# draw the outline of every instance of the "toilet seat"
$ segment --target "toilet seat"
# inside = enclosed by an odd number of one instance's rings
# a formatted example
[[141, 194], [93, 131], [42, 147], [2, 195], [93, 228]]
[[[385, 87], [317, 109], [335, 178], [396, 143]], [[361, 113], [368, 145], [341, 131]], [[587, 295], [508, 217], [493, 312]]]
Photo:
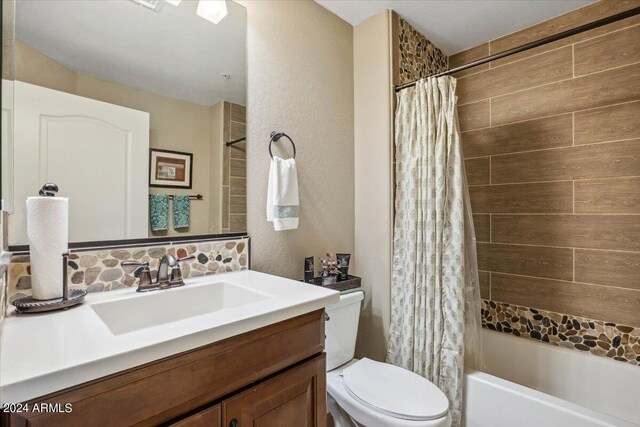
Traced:
[[[349, 391], [346, 386], [343, 374], [349, 367], [359, 362], [357, 358], [352, 360], [341, 366], [331, 371], [327, 372], [327, 389], [329, 402], [334, 401], [341, 410], [351, 418], [353, 422], [336, 424], [336, 426], [341, 426], [390, 427], [451, 427], [451, 418], [448, 410], [439, 418], [433, 418], [429, 420], [404, 419], [394, 416], [388, 411], [384, 412], [365, 401], [360, 397], [353, 396], [353, 390]], [[371, 375], [371, 367], [366, 373]], [[335, 408], [330, 412], [334, 415]], [[367, 362], [363, 365], [371, 366]], [[387, 391], [390, 389], [385, 387]], [[431, 416], [436, 417], [432, 413]], [[353, 388], [357, 387], [352, 385]]]
[[444, 393], [428, 380], [410, 371], [390, 364], [378, 362], [365, 358], [344, 369], [342, 373], [345, 388], [350, 395], [360, 403], [372, 410], [394, 418], [417, 421], [425, 421], [441, 418], [447, 414], [449, 406], [448, 400]]

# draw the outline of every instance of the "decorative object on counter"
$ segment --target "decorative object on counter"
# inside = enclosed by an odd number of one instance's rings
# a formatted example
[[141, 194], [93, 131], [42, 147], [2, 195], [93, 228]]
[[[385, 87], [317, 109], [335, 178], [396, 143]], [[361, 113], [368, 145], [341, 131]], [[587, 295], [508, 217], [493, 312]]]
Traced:
[[63, 285], [62, 297], [45, 300], [39, 300], [32, 297], [24, 297], [15, 299], [12, 303], [20, 313], [35, 313], [66, 309], [79, 304], [83, 302], [87, 292], [81, 289], [68, 289], [68, 281], [67, 276], [68, 260], [69, 252], [62, 253], [62, 281]]
[[168, 150], [150, 149], [150, 170], [149, 187], [192, 189], [193, 161], [193, 153], [188, 153]]
[[68, 251], [68, 198], [56, 197], [59, 188], [54, 183], [46, 183], [39, 192], [40, 196], [27, 198], [26, 204], [27, 214], [27, 235], [31, 254], [32, 298], [36, 300], [46, 300], [63, 297], [63, 273], [59, 255]]
[[343, 280], [330, 284], [323, 284], [323, 277], [318, 277], [314, 278], [312, 282], [308, 283], [324, 287], [330, 289], [339, 291], [343, 291], [355, 289], [361, 287], [361, 278], [353, 275], [348, 275], [347, 279]]
[[315, 271], [314, 258], [313, 256], [311, 257], [307, 257], [305, 258], [304, 269], [304, 281], [307, 283], [314, 283], [314, 273]]
[[[269, 152], [272, 159], [271, 162], [268, 182], [267, 203], [267, 220], [273, 222], [275, 231], [279, 231], [297, 229], [299, 220], [299, 200], [298, 191], [297, 168], [295, 160], [296, 151], [295, 145], [289, 136], [282, 132], [272, 132], [269, 147]], [[271, 144], [284, 136], [293, 144], [294, 154], [292, 159], [285, 159], [272, 155]]]
[[[152, 275], [157, 273], [161, 259], [166, 254], [181, 258], [193, 255], [195, 259], [182, 263], [181, 272], [183, 279], [235, 271], [248, 270], [250, 263], [249, 237], [240, 238], [213, 240], [203, 240], [191, 242], [179, 242], [140, 246], [83, 249], [72, 250], [69, 256], [68, 280], [71, 285], [91, 292], [108, 291], [137, 286], [138, 278], [141, 272], [136, 273], [137, 267], [124, 267], [119, 264], [124, 261], [148, 262]], [[31, 294], [31, 270], [29, 254], [13, 254], [8, 270], [8, 280], [7, 299], [11, 301]]]
[[322, 284], [325, 285], [336, 284], [337, 280], [340, 275], [340, 271], [338, 267], [338, 262], [333, 254], [326, 252], [326, 258], [320, 259], [321, 265], [320, 276], [322, 279]]
[[173, 228], [176, 229], [184, 228], [188, 228], [190, 224], [190, 195], [173, 195]]
[[169, 196], [166, 194], [149, 194], [150, 220], [150, 224], [152, 232], [160, 231], [168, 230], [169, 202]]
[[348, 273], [350, 261], [351, 254], [341, 254], [337, 253], [336, 256], [338, 263], [339, 268], [341, 272], [340, 280], [346, 280], [348, 277]]

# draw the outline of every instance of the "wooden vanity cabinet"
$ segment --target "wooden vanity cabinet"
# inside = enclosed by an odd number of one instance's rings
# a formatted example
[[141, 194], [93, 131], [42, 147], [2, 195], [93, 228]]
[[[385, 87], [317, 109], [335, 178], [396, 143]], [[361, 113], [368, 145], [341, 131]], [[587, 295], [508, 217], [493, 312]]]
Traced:
[[326, 427], [326, 375], [324, 347], [324, 327], [323, 310], [318, 310], [206, 346], [173, 356], [33, 400], [28, 403], [72, 404], [73, 411], [69, 413], [24, 413], [4, 414], [2, 421], [5, 426], [55, 427], [144, 426], [158, 425], [178, 427], [245, 427], [251, 426], [278, 427]]

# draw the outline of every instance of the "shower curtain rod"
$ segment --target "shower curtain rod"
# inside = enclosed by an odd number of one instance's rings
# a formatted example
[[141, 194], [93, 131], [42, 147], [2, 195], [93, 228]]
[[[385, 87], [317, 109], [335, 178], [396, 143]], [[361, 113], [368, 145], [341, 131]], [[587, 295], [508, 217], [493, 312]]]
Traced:
[[[525, 44], [496, 54], [488, 56], [434, 75], [428, 77], [438, 77], [447, 75], [468, 69], [515, 54], [540, 46], [571, 36], [615, 22], [640, 14], [640, 6], [632, 9], [568, 30], [531, 42]], [[400, 85], [395, 86], [395, 91], [397, 92], [403, 89], [414, 86], [419, 79], [414, 81]]]

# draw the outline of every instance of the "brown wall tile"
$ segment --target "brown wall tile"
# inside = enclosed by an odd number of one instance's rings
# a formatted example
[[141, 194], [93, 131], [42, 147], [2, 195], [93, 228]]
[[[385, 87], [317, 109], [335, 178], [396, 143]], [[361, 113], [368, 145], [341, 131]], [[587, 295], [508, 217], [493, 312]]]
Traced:
[[575, 113], [575, 128], [574, 132], [575, 144], [584, 144], [629, 139], [636, 138], [640, 138], [640, 101], [614, 105]]
[[632, 253], [577, 249], [575, 252], [576, 281], [595, 284], [608, 285], [618, 287], [633, 289], [640, 291], [640, 253]]
[[222, 171], [223, 176], [222, 183], [223, 185], [228, 186], [229, 184], [229, 179], [230, 157], [230, 148], [223, 148], [223, 173]]
[[246, 177], [246, 161], [239, 159], [230, 158], [230, 174], [231, 176], [240, 177]]
[[464, 131], [487, 127], [490, 125], [490, 112], [489, 101], [487, 100], [465, 105], [459, 105], [458, 110], [460, 130]]
[[490, 299], [490, 273], [487, 271], [478, 271], [479, 279], [480, 297], [483, 299]]
[[637, 100], [640, 96], [640, 63], [628, 66], [563, 81], [494, 98], [491, 101], [491, 123], [495, 125], [553, 115], [612, 104]]
[[[493, 62], [458, 74], [459, 116], [477, 238], [482, 298], [609, 321], [640, 326], [640, 151], [640, 32], [640, 16], [635, 16]], [[606, 17], [638, 6], [637, 0], [603, 0], [559, 17], [454, 55], [449, 59], [452, 67]]]
[[463, 104], [538, 86], [572, 78], [573, 74], [572, 63], [572, 48], [569, 46], [564, 48], [548, 52], [541, 55], [487, 70], [466, 78], [459, 79], [457, 91], [459, 103]]
[[247, 231], [246, 219], [246, 215], [237, 215], [235, 214], [230, 216], [230, 232], [238, 232]]
[[231, 140], [235, 140], [239, 138], [242, 138], [246, 136], [246, 125], [243, 123], [234, 121], [230, 121], [230, 138]]
[[222, 229], [229, 229], [229, 213], [230, 205], [229, 207], [230, 202], [229, 197], [229, 186], [223, 186], [222, 189], [222, 208], [221, 206], [222, 212]]
[[[455, 54], [449, 57], [449, 69], [452, 69], [479, 59], [489, 56], [489, 43], [485, 43]], [[488, 63], [452, 74], [453, 77], [459, 78], [485, 70], [489, 70], [489, 65]]]
[[640, 214], [640, 177], [634, 177], [632, 178], [621, 178], [597, 180], [575, 181], [575, 213], [609, 213]]
[[246, 214], [246, 197], [244, 196], [231, 196], [230, 199], [230, 214], [234, 215], [235, 214]]
[[635, 251], [640, 251], [640, 216], [630, 215], [492, 215], [491, 232], [491, 242], [511, 243], [548, 246], [568, 247]]
[[562, 115], [476, 130], [461, 133], [464, 157], [475, 157], [524, 151], [571, 146], [572, 142], [572, 114]]
[[[490, 42], [490, 48], [491, 54], [499, 53], [518, 46], [586, 24], [605, 17], [609, 16], [637, 7], [637, 0], [606, 0], [595, 3], [558, 17], [527, 28], [507, 35]], [[515, 55], [503, 59], [497, 62], [511, 61], [516, 60], [573, 43], [577, 41], [603, 34], [616, 29], [631, 25], [637, 21], [632, 18], [624, 21], [608, 25], [570, 38], [566, 38], [556, 42]]]
[[238, 104], [233, 104], [232, 102], [231, 106], [230, 115], [230, 120], [237, 122], [246, 123], [246, 107]]
[[229, 148], [230, 156], [231, 158], [242, 159], [246, 159], [246, 141], [244, 142], [240, 142], [235, 144], [230, 147]]
[[632, 326], [640, 326], [640, 291], [623, 289], [618, 289], [612, 293], [610, 287], [554, 280], [507, 275], [498, 273], [491, 273], [491, 292], [492, 300], [564, 313], [569, 313], [594, 319], [619, 323]]
[[[576, 76], [597, 72], [616, 67], [632, 64], [640, 61], [640, 26], [632, 27], [578, 43], [574, 47], [574, 53], [575, 57], [574, 64]], [[611, 48], [615, 45], [615, 49]]]
[[640, 176], [640, 140], [631, 140], [604, 144], [586, 145], [550, 150], [545, 150], [514, 154], [494, 156], [491, 160], [491, 183], [509, 183], [543, 181], [632, 176]]
[[482, 270], [556, 279], [567, 280], [573, 280], [573, 250], [569, 248], [560, 248], [484, 243], [479, 243], [477, 247], [478, 257], [478, 268]]
[[478, 213], [573, 213], [573, 185], [571, 181], [525, 184], [517, 184], [478, 186], [469, 188], [472, 207], [473, 212]]
[[470, 159], [465, 160], [465, 167], [467, 175], [468, 185], [480, 185], [489, 184], [490, 180], [490, 161], [488, 157], [482, 157], [484, 158]]
[[246, 178], [232, 177], [230, 179], [230, 196], [246, 196]]
[[490, 242], [490, 215], [479, 215], [473, 214], [473, 220], [476, 238], [477, 241], [482, 242]]

